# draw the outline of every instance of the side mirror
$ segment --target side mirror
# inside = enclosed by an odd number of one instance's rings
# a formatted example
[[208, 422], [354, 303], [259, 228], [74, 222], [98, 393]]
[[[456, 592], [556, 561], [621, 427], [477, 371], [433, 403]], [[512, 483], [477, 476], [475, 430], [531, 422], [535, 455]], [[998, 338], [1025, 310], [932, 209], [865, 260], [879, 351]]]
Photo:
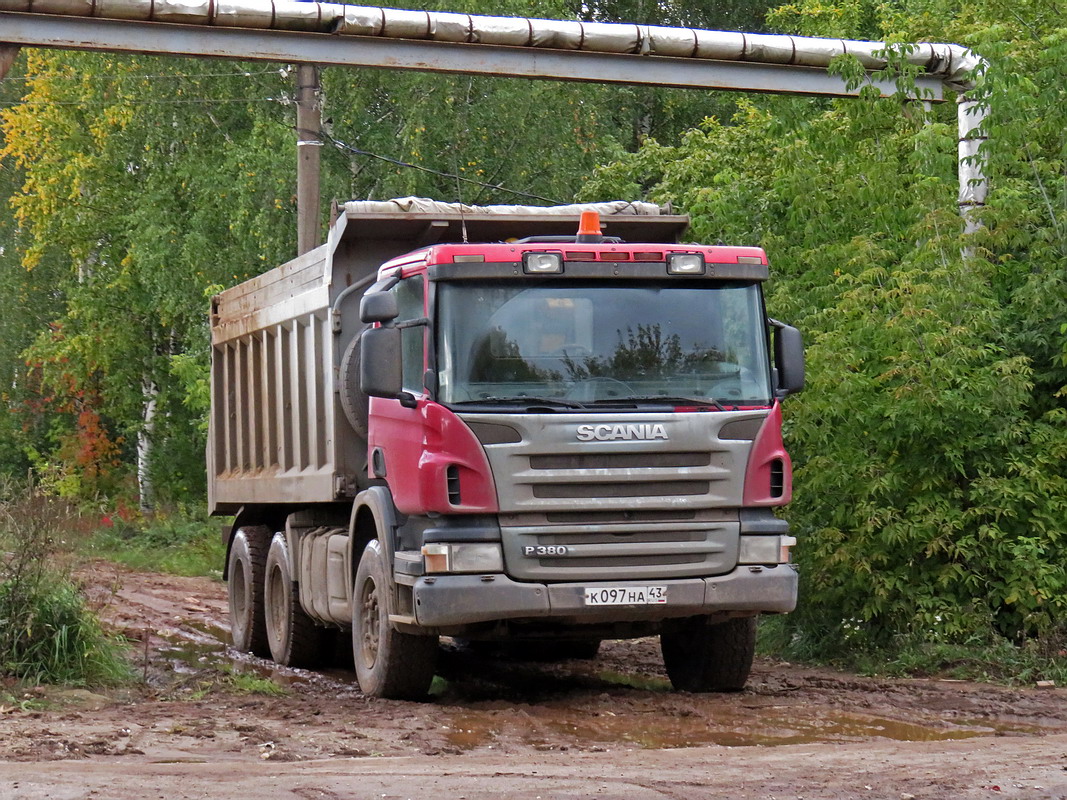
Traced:
[[394, 399], [398, 398], [402, 390], [401, 330], [395, 327], [367, 328], [361, 335], [360, 346], [360, 388], [366, 395]]
[[360, 305], [360, 318], [363, 323], [387, 322], [395, 319], [399, 313], [396, 295], [388, 291], [374, 291], [363, 296]]
[[805, 371], [803, 341], [800, 331], [794, 327], [771, 321], [775, 329], [774, 336], [774, 355], [778, 381], [777, 389], [780, 397], [802, 391], [805, 384]]

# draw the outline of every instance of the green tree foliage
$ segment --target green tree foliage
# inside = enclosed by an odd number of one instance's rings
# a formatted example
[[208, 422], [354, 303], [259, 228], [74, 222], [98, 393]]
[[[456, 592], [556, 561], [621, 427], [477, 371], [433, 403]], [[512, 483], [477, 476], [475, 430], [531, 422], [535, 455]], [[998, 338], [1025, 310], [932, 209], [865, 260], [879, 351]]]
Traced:
[[768, 303], [776, 315], [796, 321], [808, 335], [809, 390], [787, 404], [787, 422], [795, 460], [796, 495], [789, 513], [801, 537], [803, 596], [796, 622], [803, 637], [845, 645], [886, 645], [897, 635], [959, 641], [991, 633], [1053, 641], [1063, 632], [1067, 503], [1067, 416], [1063, 402], [1067, 195], [1067, 99], [1057, 73], [1065, 62], [1067, 32], [1051, 1], [1014, 5], [993, 1], [960, 7], [935, 1], [889, 7], [874, 3], [809, 1], [778, 8], [773, 23], [790, 32], [878, 39], [963, 41], [991, 60], [979, 94], [991, 111], [988, 152], [993, 189], [980, 233], [965, 239], [955, 208], [955, 108], [939, 107], [930, 114], [897, 99], [813, 103], [776, 99], [744, 103], [730, 126], [709, 122], [672, 148], [648, 142], [640, 151], [601, 171], [586, 191], [590, 196], [618, 192], [672, 202], [693, 214], [695, 239], [763, 244], [776, 261]]
[[21, 405], [22, 425], [38, 434], [29, 449], [40, 470], [60, 491], [80, 497], [116, 491], [139, 435], [152, 437], [157, 487], [176, 496], [203, 490], [202, 441], [188, 435], [205, 409], [189, 405], [188, 376], [174, 362], [190, 354], [207, 364], [206, 287], [235, 283], [284, 259], [291, 251], [293, 207], [290, 167], [274, 155], [292, 147], [289, 127], [281, 122], [289, 112], [273, 101], [288, 84], [276, 70], [259, 65], [248, 69], [208, 62], [166, 60], [39, 52], [29, 54], [22, 100], [3, 111], [5, 179], [22, 183], [11, 195], [18, 262], [5, 250], [3, 279], [26, 296], [35, 326], [23, 325], [3, 342], [12, 349], [25, 348], [25, 379], [14, 384], [40, 401]]

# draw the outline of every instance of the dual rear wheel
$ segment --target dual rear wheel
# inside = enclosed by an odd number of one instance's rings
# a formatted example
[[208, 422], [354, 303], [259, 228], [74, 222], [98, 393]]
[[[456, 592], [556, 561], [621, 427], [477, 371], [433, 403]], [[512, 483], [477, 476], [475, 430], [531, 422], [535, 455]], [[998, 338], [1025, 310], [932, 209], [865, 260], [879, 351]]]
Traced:
[[319, 666], [330, 654], [334, 631], [317, 625], [302, 609], [292, 577], [287, 542], [283, 533], [271, 534], [268, 528], [261, 526], [249, 526], [238, 529], [231, 546], [228, 567], [228, 589], [232, 639], [235, 649], [273, 660], [282, 665], [297, 667]]
[[293, 580], [288, 543], [284, 533], [276, 533], [270, 543], [265, 566], [264, 600], [267, 635], [272, 659], [279, 664], [294, 667], [314, 667], [322, 665], [331, 655], [335, 630], [318, 625], [304, 610], [299, 599], [297, 585]]
[[228, 592], [232, 639], [235, 649], [262, 657], [269, 657], [271, 653], [268, 641], [263, 599], [265, 569], [271, 534], [267, 527], [257, 526], [241, 527], [235, 535], [231, 545], [228, 563]]

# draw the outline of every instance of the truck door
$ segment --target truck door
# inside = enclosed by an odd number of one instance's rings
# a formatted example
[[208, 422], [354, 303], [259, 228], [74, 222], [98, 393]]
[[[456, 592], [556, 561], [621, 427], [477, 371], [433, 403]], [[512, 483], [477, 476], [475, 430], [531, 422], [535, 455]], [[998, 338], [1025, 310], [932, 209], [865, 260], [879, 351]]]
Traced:
[[397, 399], [371, 398], [370, 406], [369, 443], [372, 477], [385, 477], [398, 508], [405, 513], [417, 512], [419, 504], [417, 473], [425, 436], [423, 416], [420, 409], [426, 398], [424, 382], [428, 326], [420, 322], [426, 318], [425, 276], [421, 274], [402, 279], [392, 291], [396, 293], [399, 313], [395, 324], [401, 328], [402, 360], [402, 389], [415, 398], [415, 407], [406, 407]]

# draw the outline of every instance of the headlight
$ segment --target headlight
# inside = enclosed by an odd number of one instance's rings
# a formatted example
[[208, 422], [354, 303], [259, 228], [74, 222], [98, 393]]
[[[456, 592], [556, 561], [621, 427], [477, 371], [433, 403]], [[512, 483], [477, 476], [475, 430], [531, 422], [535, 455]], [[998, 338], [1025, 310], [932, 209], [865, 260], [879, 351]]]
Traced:
[[498, 573], [503, 571], [503, 560], [501, 546], [497, 543], [471, 543], [459, 544], [434, 543], [423, 545], [422, 551], [426, 573]]
[[796, 543], [796, 539], [791, 536], [767, 535], [741, 535], [738, 561], [740, 565], [752, 564], [771, 564], [790, 563], [791, 549]]

